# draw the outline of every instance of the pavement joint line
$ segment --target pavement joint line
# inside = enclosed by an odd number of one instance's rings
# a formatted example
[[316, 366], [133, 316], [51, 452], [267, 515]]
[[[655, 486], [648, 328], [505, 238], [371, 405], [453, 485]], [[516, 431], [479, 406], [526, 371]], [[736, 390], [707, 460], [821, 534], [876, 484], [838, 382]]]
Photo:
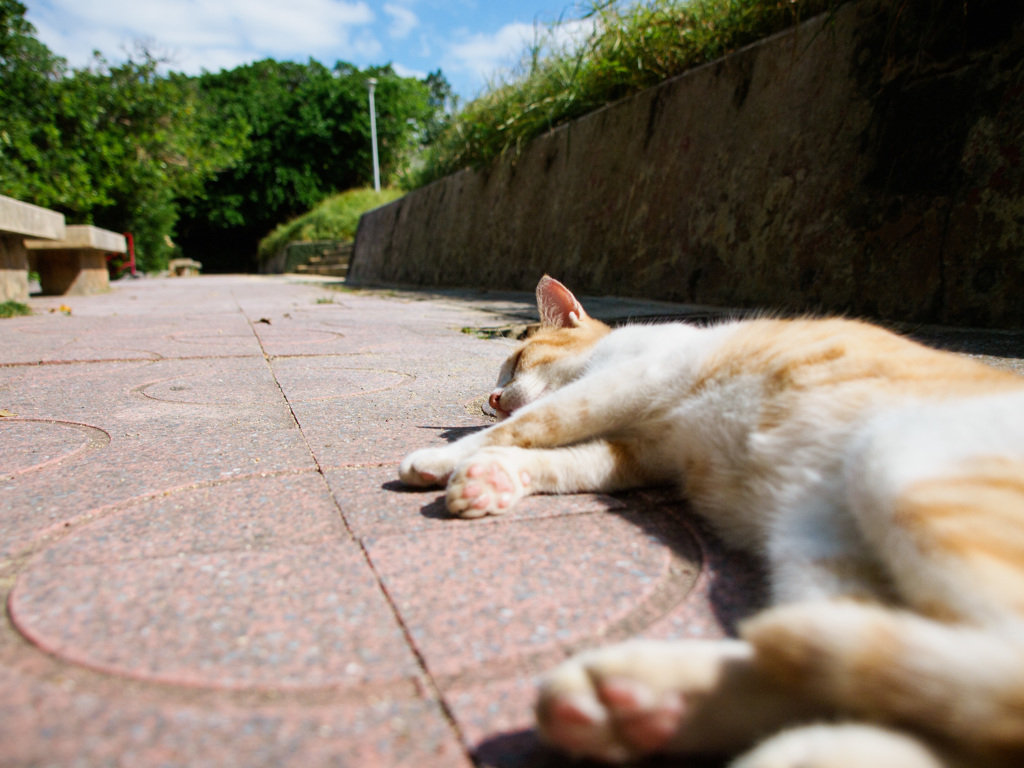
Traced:
[[130, 363], [146, 363], [226, 359], [257, 359], [261, 356], [255, 353], [249, 354], [181, 356], [164, 356], [157, 353], [151, 353], [158, 356], [151, 358], [114, 358], [67, 360], [51, 360], [8, 362], [0, 362], [0, 369], [9, 368], [21, 368], [51, 366], [105, 364]]
[[459, 723], [457, 716], [450, 706], [444, 691], [429, 668], [427, 661], [417, 644], [399, 609], [397, 604], [380, 575], [373, 561], [362, 537], [354, 537], [362, 553], [410, 650], [414, 657], [431, 695], [440, 709], [449, 727], [464, 750], [468, 759], [475, 764], [477, 763], [471, 751], [469, 739]]
[[[373, 562], [362, 538], [357, 536], [336, 497], [331, 492], [331, 497], [349, 537], [358, 545], [362, 557], [372, 574], [376, 584], [402, 634], [405, 641], [432, 696], [469, 760], [473, 760], [468, 747], [468, 741], [447, 701], [432, 675], [420, 650], [417, 646], [392, 596], [389, 592]], [[329, 490], [331, 486], [294, 410], [294, 406], [285, 393], [278, 379], [262, 341], [255, 331], [255, 326], [250, 324], [260, 346], [269, 371], [285, 403], [320, 476]], [[240, 311], [245, 314], [239, 304]]]
[[[429, 669], [425, 658], [418, 647], [394, 599], [388, 590], [370, 555], [362, 538], [356, 535], [340, 504], [332, 492], [331, 497], [341, 519], [351, 539], [356, 542], [365, 561], [410, 651], [416, 660], [417, 665], [433, 698], [437, 703], [449, 727], [466, 753], [467, 759], [475, 762], [469, 750], [469, 742], [454, 713]], [[270, 373], [284, 401], [314, 463], [327, 488], [331, 487], [322, 467], [304, 432], [291, 402], [282, 388], [260, 337], [255, 332], [255, 326], [249, 323], [256, 337]], [[239, 308], [244, 317], [244, 311], [239, 303]]]

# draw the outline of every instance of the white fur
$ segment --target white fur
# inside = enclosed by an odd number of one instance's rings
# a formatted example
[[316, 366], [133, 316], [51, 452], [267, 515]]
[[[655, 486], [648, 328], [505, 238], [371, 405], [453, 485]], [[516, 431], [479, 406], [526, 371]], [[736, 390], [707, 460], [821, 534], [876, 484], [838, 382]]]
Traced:
[[[409, 483], [429, 485], [430, 477], [447, 481], [449, 510], [466, 517], [500, 513], [525, 493], [615, 489], [643, 483], [676, 481], [686, 490], [694, 507], [729, 543], [767, 557], [774, 603], [784, 607], [767, 612], [761, 628], [776, 619], [832, 661], [815, 700], [822, 713], [869, 717], [889, 703], [843, 698], [859, 688], [844, 663], [873, 639], [868, 629], [907, 639], [903, 657], [892, 660], [940, 711], [949, 711], [957, 726], [948, 734], [935, 723], [917, 723], [914, 707], [890, 715], [968, 742], [990, 722], [1007, 715], [998, 702], [1007, 690], [1024, 691], [1024, 622], [997, 600], [983, 600], [941, 557], [920, 549], [910, 535], [892, 524], [896, 498], [916, 481], [939, 476], [969, 459], [990, 456], [1024, 459], [1024, 391], [983, 397], [914, 399], [890, 387], [848, 402], [826, 388], [807, 391], [784, 423], [761, 429], [768, 375], [754, 367], [741, 374], [698, 381], [716, 355], [743, 326], [729, 323], [702, 329], [687, 325], [629, 326], [611, 332], [585, 352], [533, 370], [516, 372], [508, 362], [499, 376], [499, 392], [514, 389], [515, 410], [509, 420], [443, 448], [418, 451], [401, 463], [400, 476]], [[645, 752], [629, 735], [636, 714], [618, 715], [601, 687], [628, 678], [637, 702], [656, 701], [644, 692], [667, 683], [685, 706], [694, 695], [715, 702], [714, 725], [704, 736], [691, 731], [683, 714], [673, 749], [699, 748], [701, 739], [754, 739], [764, 734], [741, 720], [755, 703], [764, 724], [782, 727], [806, 715], [798, 693], [761, 676], [755, 659], [768, 645], [621, 645], [573, 659], [546, 679], [541, 697], [542, 721], [551, 702], [572, 702], [577, 720], [548, 728], [574, 751], [619, 761]], [[936, 766], [953, 764], [912, 737], [861, 725], [841, 728], [797, 729], [768, 742], [736, 764], [736, 768], [780, 766]], [[558, 436], [526, 448], [502, 441], [516, 428], [547, 419], [561, 424]], [[977, 624], [951, 626], [879, 604], [948, 606]], [[628, 478], [616, 464], [624, 448], [633, 458]], [[651, 706], [651, 725], [677, 715]], [[874, 601], [869, 609], [843, 601], [850, 596]], [[728, 667], [721, 689], [707, 682]], [[480, 476], [499, 478], [480, 489]], [[574, 309], [566, 324], [579, 325]]]

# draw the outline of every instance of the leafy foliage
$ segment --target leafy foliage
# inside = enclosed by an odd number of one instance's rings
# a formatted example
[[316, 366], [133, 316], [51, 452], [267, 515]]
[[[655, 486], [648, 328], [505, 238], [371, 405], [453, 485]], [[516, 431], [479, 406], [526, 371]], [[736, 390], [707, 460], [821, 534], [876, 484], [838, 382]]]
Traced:
[[371, 189], [354, 189], [326, 198], [307, 213], [277, 227], [260, 242], [258, 252], [261, 261], [269, 257], [291, 242], [300, 241], [334, 240], [349, 241], [354, 239], [359, 220], [363, 213], [397, 199], [404, 193], [394, 188], [385, 188], [378, 193]]
[[69, 72], [64, 61], [35, 39], [33, 27], [24, 19], [25, 7], [16, 0], [0, 1], [0, 193], [63, 212], [70, 223], [90, 223], [117, 231], [133, 231], [140, 267], [152, 270], [164, 265], [171, 249], [170, 238], [177, 216], [177, 199], [196, 194], [213, 171], [231, 164], [244, 146], [246, 126], [238, 121], [221, 122], [215, 133], [204, 129], [198, 89], [187, 78], [159, 76], [159, 61], [141, 49], [124, 64], [111, 68], [98, 54], [91, 67]]
[[0, 0], [0, 193], [63, 212], [69, 223], [87, 223], [134, 234], [139, 264], [145, 270], [161, 269], [177, 247], [203, 261], [209, 271], [242, 270], [254, 267], [257, 241], [276, 225], [306, 211], [328, 195], [365, 184], [372, 175], [366, 78], [377, 77], [377, 122], [382, 174], [396, 182], [406, 176], [411, 156], [438, 122], [432, 94], [448, 85], [439, 71], [425, 81], [397, 76], [389, 66], [363, 70], [341, 62], [331, 70], [312, 60], [307, 64], [265, 61], [230, 71], [196, 77], [161, 73], [162, 62], [143, 49], [135, 51], [125, 63], [112, 67], [97, 53], [91, 66], [73, 71], [38, 41], [20, 0]]
[[390, 67], [363, 69], [339, 62], [332, 71], [314, 61], [304, 64], [266, 60], [230, 71], [203, 75], [197, 80], [204, 100], [215, 114], [246, 121], [251, 127], [250, 142], [238, 165], [217, 175], [185, 209], [181, 242], [212, 271], [255, 268], [256, 243], [276, 225], [306, 211], [331, 194], [366, 184], [372, 177], [367, 79], [376, 76], [377, 131], [382, 178], [399, 180], [432, 115], [429, 86], [417, 80], [397, 76]]
[[0, 318], [8, 318], [18, 316], [32, 315], [32, 309], [23, 303], [11, 300], [0, 302]]
[[559, 43], [558, 28], [538, 28], [534, 42], [525, 52], [518, 67], [465, 108], [438, 137], [428, 153], [419, 183], [425, 183], [467, 166], [476, 167], [507, 151], [517, 151], [530, 139], [565, 122], [781, 30], [802, 19], [836, 6], [844, 0], [639, 0], [635, 2], [599, 1], [588, 8], [579, 22], [561, 28], [577, 29], [577, 39]]

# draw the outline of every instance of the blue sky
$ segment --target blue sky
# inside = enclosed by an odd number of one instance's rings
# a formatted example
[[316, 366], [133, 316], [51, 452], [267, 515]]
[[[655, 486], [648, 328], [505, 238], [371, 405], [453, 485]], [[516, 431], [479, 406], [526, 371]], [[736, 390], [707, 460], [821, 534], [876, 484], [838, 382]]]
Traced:
[[[290, 0], [22, 0], [28, 7], [27, 19], [36, 27], [39, 39], [73, 66], [88, 65], [93, 50], [99, 50], [111, 63], [125, 59], [125, 52], [140, 42], [171, 61], [169, 69], [193, 74], [230, 68], [264, 58], [305, 62], [311, 57], [330, 67], [339, 59], [361, 66], [391, 62], [401, 75], [422, 77], [440, 67], [464, 101], [478, 94], [495, 71], [513, 64], [534, 34], [534, 25], [580, 17], [574, 0]], [[569, 34], [576, 25], [567, 24], [563, 34]]]

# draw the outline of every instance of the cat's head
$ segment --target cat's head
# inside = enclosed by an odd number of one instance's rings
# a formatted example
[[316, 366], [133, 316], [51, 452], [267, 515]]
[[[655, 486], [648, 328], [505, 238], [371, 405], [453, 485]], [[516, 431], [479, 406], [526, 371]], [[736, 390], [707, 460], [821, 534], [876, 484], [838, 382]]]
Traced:
[[537, 303], [541, 321], [540, 328], [519, 345], [503, 365], [499, 374], [497, 388], [490, 394], [489, 403], [500, 419], [507, 418], [510, 414], [547, 393], [563, 386], [582, 375], [590, 349], [611, 330], [607, 325], [588, 316], [578, 301], [566, 287], [546, 274], [539, 282], [536, 289]]

